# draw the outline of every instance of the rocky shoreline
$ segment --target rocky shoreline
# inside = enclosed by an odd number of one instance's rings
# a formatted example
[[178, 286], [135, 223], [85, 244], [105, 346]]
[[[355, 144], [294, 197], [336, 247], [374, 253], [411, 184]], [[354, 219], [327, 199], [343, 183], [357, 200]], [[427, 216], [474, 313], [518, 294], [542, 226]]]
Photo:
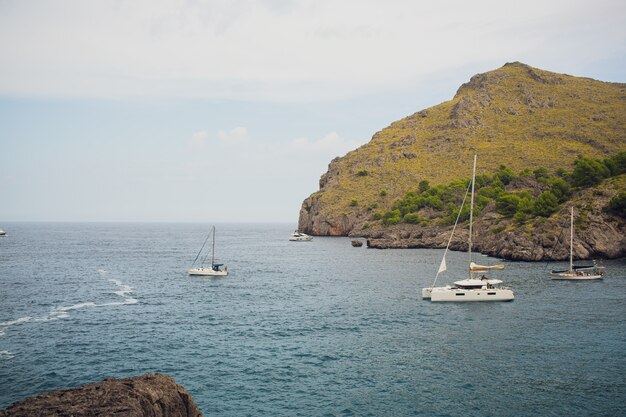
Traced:
[[[562, 228], [556, 228], [551, 222], [525, 227], [515, 227], [512, 221], [505, 221], [492, 214], [485, 216], [474, 223], [473, 251], [499, 258], [516, 261], [561, 261], [569, 259], [569, 233], [565, 224], [568, 216], [561, 215]], [[626, 257], [626, 222], [619, 218], [607, 218], [601, 213], [595, 216], [588, 214], [585, 228], [576, 233], [573, 249], [574, 259], [613, 259]], [[449, 238], [452, 227], [428, 226], [424, 227], [410, 224], [400, 224], [380, 229], [354, 230], [348, 235], [353, 238], [359, 237], [366, 239], [368, 248], [384, 249], [429, 248], [445, 248]], [[467, 251], [468, 231], [467, 224], [458, 227], [450, 243], [450, 250]]]

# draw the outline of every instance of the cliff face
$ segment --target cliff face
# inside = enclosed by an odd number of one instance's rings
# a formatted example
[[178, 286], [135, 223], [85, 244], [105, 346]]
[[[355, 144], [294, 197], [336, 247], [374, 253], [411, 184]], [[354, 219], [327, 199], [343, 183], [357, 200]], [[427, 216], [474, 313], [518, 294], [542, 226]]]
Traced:
[[98, 383], [86, 385], [76, 388], [57, 391], [36, 396], [14, 404], [0, 412], [0, 417], [33, 417], [70, 416], [74, 417], [111, 416], [140, 417], [203, 417], [189, 393], [171, 377], [157, 374], [148, 374], [142, 376], [120, 380], [114, 379], [107, 379]]
[[[613, 215], [604, 209], [613, 194], [626, 189], [626, 175], [604, 182], [600, 187], [581, 192], [559, 211], [548, 218], [536, 223], [521, 226], [515, 225], [513, 220], [504, 218], [496, 213], [493, 203], [486, 207], [474, 223], [473, 234], [473, 251], [505, 259], [529, 261], [556, 260], [569, 260], [570, 206], [575, 206], [575, 232], [573, 249], [574, 259], [604, 258], [609, 259], [626, 257], [626, 219]], [[452, 227], [423, 227], [407, 224], [401, 224], [382, 229], [371, 229], [352, 233], [356, 236], [367, 237], [368, 247], [381, 249], [394, 248], [445, 248], [451, 232]], [[454, 250], [467, 251], [468, 227], [466, 223], [457, 228], [451, 242], [450, 248]]]
[[476, 75], [467, 83], [461, 86], [452, 100], [421, 111], [396, 122], [374, 135], [370, 142], [340, 158], [331, 161], [328, 171], [320, 178], [320, 189], [303, 202], [299, 218], [299, 229], [313, 235], [345, 235], [361, 229], [369, 221], [373, 210], [383, 212], [390, 209], [393, 202], [408, 192], [416, 189], [420, 181], [427, 180], [431, 185], [444, 184], [456, 179], [467, 177], [467, 167], [473, 155], [478, 153], [481, 172], [495, 172], [501, 164], [515, 171], [545, 167], [553, 172], [559, 168], [571, 171], [574, 159], [579, 155], [595, 158], [603, 158], [624, 150], [626, 142], [626, 84], [609, 83], [540, 70], [521, 63], [512, 63], [490, 72]]

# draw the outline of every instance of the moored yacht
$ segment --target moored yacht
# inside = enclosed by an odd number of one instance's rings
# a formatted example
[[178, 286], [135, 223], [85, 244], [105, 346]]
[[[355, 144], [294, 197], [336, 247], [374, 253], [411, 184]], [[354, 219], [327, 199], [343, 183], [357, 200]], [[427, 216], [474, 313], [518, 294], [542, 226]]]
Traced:
[[422, 298], [429, 298], [433, 301], [452, 301], [456, 302], [473, 301], [510, 301], [514, 299], [513, 290], [497, 286], [503, 282], [498, 279], [490, 279], [486, 277], [480, 278], [471, 278], [457, 281], [452, 285], [448, 285], [444, 287], [423, 288]]
[[[228, 271], [227, 266], [221, 263], [215, 263], [215, 226], [213, 226], [210, 233], [205, 240], [201, 248], [187, 273], [191, 276], [228, 276]], [[212, 241], [211, 262], [210, 267], [203, 266], [204, 262], [206, 261], [206, 257], [208, 257], [208, 252], [206, 255], [200, 266], [194, 267], [197, 260], [198, 260], [207, 241], [212, 234]]]
[[310, 241], [314, 238], [313, 237], [304, 233], [302, 233], [296, 230], [289, 237], [289, 241]]
[[571, 208], [570, 223], [570, 243], [569, 264], [569, 268], [566, 270], [552, 270], [550, 274], [552, 280], [595, 280], [603, 278], [604, 271], [604, 267], [599, 265], [594, 261], [592, 265], [573, 265], [573, 250], [574, 228], [574, 211], [572, 206]]

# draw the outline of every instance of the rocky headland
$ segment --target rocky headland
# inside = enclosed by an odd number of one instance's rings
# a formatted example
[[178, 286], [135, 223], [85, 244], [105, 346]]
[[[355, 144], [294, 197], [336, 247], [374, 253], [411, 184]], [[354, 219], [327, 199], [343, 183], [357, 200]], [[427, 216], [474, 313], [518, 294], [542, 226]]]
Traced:
[[84, 417], [107, 416], [142, 417], [203, 417], [190, 394], [171, 377], [159, 374], [147, 374], [141, 376], [123, 379], [106, 379], [101, 382], [42, 394], [11, 405], [7, 409], [0, 411], [0, 417]]
[[[371, 248], [430, 248], [445, 247], [451, 226], [441, 226], [436, 215], [425, 210], [418, 214], [429, 221], [417, 224], [401, 221], [394, 225], [385, 225], [381, 217], [409, 192], [414, 192], [424, 180], [434, 187], [469, 177], [473, 155], [478, 153], [479, 175], [495, 173], [503, 165], [516, 173], [541, 169], [553, 175], [561, 170], [571, 172], [579, 155], [600, 160], [626, 151], [626, 84], [611, 83], [549, 72], [515, 62], [493, 71], [473, 76], [469, 82], [461, 86], [452, 100], [418, 112], [394, 123], [375, 134], [369, 142], [344, 156], [333, 159], [319, 181], [319, 190], [303, 201], [299, 216], [299, 230], [311, 235], [364, 237]], [[607, 210], [608, 200], [626, 191], [626, 181], [623, 176], [586, 189], [574, 189], [572, 195], [551, 215], [523, 222], [513, 220], [498, 213], [493, 205], [484, 207], [475, 219], [474, 250], [490, 255], [513, 260], [561, 260], [567, 258], [569, 251], [567, 236], [558, 236], [569, 223], [569, 207], [574, 206], [577, 213], [574, 252], [577, 259], [626, 257], [626, 218]], [[529, 184], [518, 182], [507, 186], [507, 192], [525, 191], [537, 198], [545, 187], [530, 180]], [[466, 250], [466, 224], [453, 239], [453, 249]]]

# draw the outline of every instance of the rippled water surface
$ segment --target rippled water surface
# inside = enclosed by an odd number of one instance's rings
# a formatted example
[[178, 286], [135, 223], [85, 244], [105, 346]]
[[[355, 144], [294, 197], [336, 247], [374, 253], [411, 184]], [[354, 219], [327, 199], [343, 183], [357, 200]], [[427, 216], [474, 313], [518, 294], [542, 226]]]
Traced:
[[[13, 224], [2, 224], [9, 235], [0, 239], [0, 409], [33, 394], [98, 381], [106, 377], [125, 377], [150, 372], [168, 373], [189, 390], [205, 416], [417, 416], [626, 415], [626, 260], [608, 261], [606, 279], [596, 282], [550, 281], [542, 264], [509, 262], [499, 276], [515, 291], [516, 301], [509, 303], [430, 303], [419, 298], [420, 287], [430, 285], [441, 259], [442, 250], [373, 250], [352, 247], [348, 238], [316, 238], [311, 242], [288, 242], [291, 225], [217, 225], [217, 256], [228, 265], [229, 277], [192, 279], [185, 272], [211, 228], [206, 224]], [[440, 277], [442, 285], [461, 274], [467, 259], [465, 253], [450, 253], [447, 276]]]

